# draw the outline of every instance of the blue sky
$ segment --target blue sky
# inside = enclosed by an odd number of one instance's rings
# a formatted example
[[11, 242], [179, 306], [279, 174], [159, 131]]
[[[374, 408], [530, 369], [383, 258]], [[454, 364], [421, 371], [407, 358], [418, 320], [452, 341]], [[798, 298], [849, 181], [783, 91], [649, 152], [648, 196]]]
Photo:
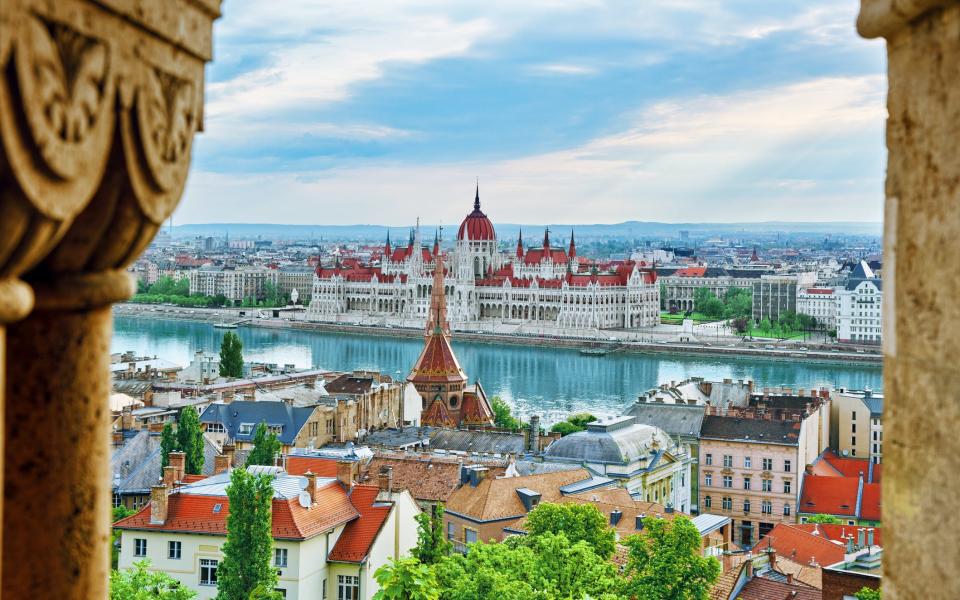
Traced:
[[479, 176], [484, 209], [495, 221], [525, 223], [655, 221], [881, 220], [883, 196], [884, 44], [857, 38], [853, 27], [858, 3], [852, 0], [752, 2], [693, 0], [603, 2], [599, 0], [489, 0], [485, 2], [370, 0], [363, 2], [229, 0], [215, 31], [215, 60], [208, 70], [205, 131], [195, 139], [192, 174], [174, 222], [371, 223], [406, 225], [419, 216], [430, 222], [457, 223], [470, 208], [475, 178]]

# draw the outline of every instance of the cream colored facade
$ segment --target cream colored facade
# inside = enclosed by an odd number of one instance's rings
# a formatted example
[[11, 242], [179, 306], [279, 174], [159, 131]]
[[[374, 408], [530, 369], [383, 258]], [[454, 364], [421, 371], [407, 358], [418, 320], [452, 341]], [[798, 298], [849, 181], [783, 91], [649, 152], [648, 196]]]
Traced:
[[831, 414], [831, 425], [830, 446], [839, 456], [855, 458], [868, 458], [875, 463], [881, 463], [883, 452], [883, 421], [882, 414], [883, 396], [868, 391], [853, 391], [841, 390], [833, 395]]

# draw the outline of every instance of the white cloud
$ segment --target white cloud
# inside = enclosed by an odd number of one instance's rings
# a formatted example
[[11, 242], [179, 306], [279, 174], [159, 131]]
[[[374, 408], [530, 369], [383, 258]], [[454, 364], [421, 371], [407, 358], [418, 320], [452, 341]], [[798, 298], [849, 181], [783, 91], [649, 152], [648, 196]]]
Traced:
[[562, 75], [590, 75], [597, 72], [595, 68], [582, 65], [557, 63], [551, 64], [535, 65], [530, 68], [534, 73]]
[[[579, 147], [512, 160], [416, 165], [354, 162], [330, 170], [307, 173], [236, 176], [198, 173], [193, 176], [177, 219], [181, 222], [237, 221], [237, 214], [252, 222], [348, 223], [371, 222], [409, 224], [418, 214], [429, 222], [457, 223], [470, 206], [473, 176], [480, 174], [484, 208], [495, 220], [518, 222], [613, 222], [631, 219], [673, 221], [798, 219], [807, 220], [879, 219], [881, 211], [882, 129], [885, 115], [883, 76], [819, 79], [775, 88], [665, 101], [639, 111], [631, 126], [622, 132], [599, 137]], [[806, 182], [808, 170], [829, 168], [833, 153], [848, 147], [850, 139], [871, 139], [862, 152], [878, 165], [874, 179]], [[229, 200], [230, 215], [219, 209]]]

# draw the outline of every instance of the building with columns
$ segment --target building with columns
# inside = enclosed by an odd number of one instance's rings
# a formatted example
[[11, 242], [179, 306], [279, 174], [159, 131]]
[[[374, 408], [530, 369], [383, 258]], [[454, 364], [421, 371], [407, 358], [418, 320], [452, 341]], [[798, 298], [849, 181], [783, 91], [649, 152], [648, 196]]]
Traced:
[[[549, 229], [544, 232], [542, 245], [526, 248], [521, 233], [514, 253], [499, 251], [495, 228], [490, 220], [482, 211], [477, 189], [472, 210], [461, 223], [454, 248], [446, 253], [445, 292], [450, 323], [456, 328], [482, 323], [527, 323], [577, 329], [653, 327], [659, 324], [660, 289], [653, 265], [629, 260], [585, 267], [577, 258], [575, 238], [572, 230], [568, 243], [558, 247], [552, 242]], [[345, 264], [338, 261], [332, 268], [317, 268], [306, 319], [316, 321], [335, 321], [345, 318], [360, 320], [388, 317], [426, 321], [432, 292], [432, 276], [441, 250], [438, 236], [434, 238], [432, 250], [424, 246], [418, 226], [404, 247], [394, 246], [388, 237], [378, 262]]]

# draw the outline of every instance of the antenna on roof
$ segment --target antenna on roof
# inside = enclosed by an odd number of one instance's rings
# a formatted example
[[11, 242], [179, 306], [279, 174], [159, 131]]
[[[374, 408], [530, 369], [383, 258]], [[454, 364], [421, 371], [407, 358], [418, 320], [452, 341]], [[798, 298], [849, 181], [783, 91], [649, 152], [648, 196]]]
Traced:
[[298, 498], [299, 504], [304, 508], [309, 509], [312, 505], [312, 500], [309, 492], [303, 491], [299, 493]]

